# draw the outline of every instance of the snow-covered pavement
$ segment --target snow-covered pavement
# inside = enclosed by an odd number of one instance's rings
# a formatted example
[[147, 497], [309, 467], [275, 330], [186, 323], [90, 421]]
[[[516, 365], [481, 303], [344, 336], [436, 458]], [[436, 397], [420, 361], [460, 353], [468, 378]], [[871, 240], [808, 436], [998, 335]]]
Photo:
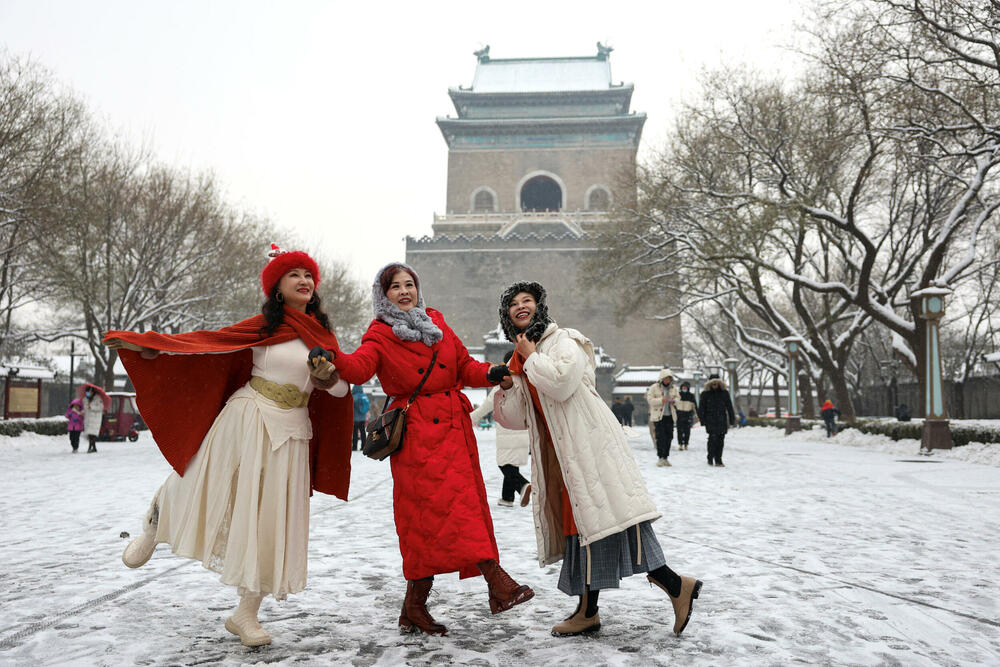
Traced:
[[[66, 437], [0, 437], [0, 610], [0, 664], [31, 665], [77, 664], [493, 664], [737, 665], [834, 664], [964, 665], [1000, 663], [1000, 468], [943, 457], [879, 451], [858, 438], [826, 441], [813, 433], [787, 438], [772, 428], [734, 431], [727, 439], [724, 469], [705, 465], [705, 432], [695, 429], [690, 451], [672, 453], [672, 468], [658, 468], [648, 434], [633, 442], [636, 457], [665, 517], [653, 524], [672, 568], [706, 582], [689, 626], [681, 637], [673, 636], [670, 601], [641, 576], [625, 580], [621, 589], [601, 595], [602, 631], [593, 638], [553, 638], [548, 629], [572, 611], [575, 601], [556, 591], [559, 565], [538, 568], [530, 511], [492, 506], [502, 563], [517, 580], [535, 587], [535, 599], [497, 617], [490, 614], [483, 579], [459, 581], [456, 575], [438, 576], [429, 604], [432, 615], [449, 627], [448, 637], [400, 636], [395, 625], [404, 589], [391, 509], [389, 466], [355, 455], [351, 503], [318, 494], [312, 498], [309, 587], [283, 604], [265, 599], [260, 618], [275, 640], [272, 646], [248, 650], [222, 627], [237, 600], [234, 592], [201, 566], [170, 554], [163, 544], [145, 568], [129, 570], [120, 562], [124, 530], [135, 534], [148, 501], [169, 470], [146, 432], [137, 443], [101, 443], [99, 454], [70, 454]], [[492, 431], [479, 432], [484, 475], [494, 503], [500, 488]]]

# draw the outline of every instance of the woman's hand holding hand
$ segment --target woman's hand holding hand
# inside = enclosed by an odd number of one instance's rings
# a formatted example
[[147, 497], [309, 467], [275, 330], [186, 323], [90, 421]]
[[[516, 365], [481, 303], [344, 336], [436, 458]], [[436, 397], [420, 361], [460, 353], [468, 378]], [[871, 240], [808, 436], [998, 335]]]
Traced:
[[513, 385], [513, 381], [511, 376], [507, 375], [500, 381], [499, 385], [502, 389], [506, 390], [510, 389]]
[[332, 388], [339, 380], [339, 373], [333, 363], [323, 357], [314, 357], [311, 362], [307, 362], [310, 372], [311, 380], [314, 386], [324, 390]]
[[516, 349], [522, 358], [526, 361], [530, 355], [536, 351], [536, 343], [527, 338], [525, 334], [521, 333], [516, 336]]

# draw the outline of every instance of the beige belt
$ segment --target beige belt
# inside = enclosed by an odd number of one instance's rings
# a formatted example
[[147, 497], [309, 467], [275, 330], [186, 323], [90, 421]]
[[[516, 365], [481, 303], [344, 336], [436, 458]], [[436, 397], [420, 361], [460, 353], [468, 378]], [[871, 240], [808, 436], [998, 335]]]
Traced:
[[250, 386], [263, 396], [272, 400], [283, 408], [289, 409], [308, 406], [310, 393], [300, 391], [294, 384], [280, 384], [266, 380], [259, 376], [252, 376], [250, 380]]

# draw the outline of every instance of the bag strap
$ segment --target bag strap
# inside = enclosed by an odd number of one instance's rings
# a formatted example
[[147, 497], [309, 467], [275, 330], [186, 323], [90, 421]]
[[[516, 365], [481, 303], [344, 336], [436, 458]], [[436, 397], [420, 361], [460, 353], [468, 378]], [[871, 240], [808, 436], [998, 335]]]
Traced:
[[416, 399], [419, 395], [420, 391], [426, 382], [434, 367], [438, 354], [438, 350], [435, 350], [432, 357], [429, 367], [420, 382], [417, 386], [413, 394], [408, 401], [406, 407], [408, 408]]
[[[432, 356], [431, 362], [429, 367], [404, 408], [405, 411], [416, 399], [430, 374], [436, 361], [438, 354], [438, 350], [435, 350]], [[387, 394], [380, 414], [384, 414], [391, 397]]]

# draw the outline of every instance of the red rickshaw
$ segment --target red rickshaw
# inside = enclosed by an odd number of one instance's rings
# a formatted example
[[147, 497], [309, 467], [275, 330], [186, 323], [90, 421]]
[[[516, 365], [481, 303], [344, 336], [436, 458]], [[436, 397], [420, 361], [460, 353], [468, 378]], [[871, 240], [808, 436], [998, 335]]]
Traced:
[[112, 440], [119, 441], [127, 439], [131, 442], [137, 441], [139, 436], [138, 431], [146, 428], [136, 407], [134, 392], [107, 392], [111, 403], [110, 407], [105, 410], [99, 440]]

